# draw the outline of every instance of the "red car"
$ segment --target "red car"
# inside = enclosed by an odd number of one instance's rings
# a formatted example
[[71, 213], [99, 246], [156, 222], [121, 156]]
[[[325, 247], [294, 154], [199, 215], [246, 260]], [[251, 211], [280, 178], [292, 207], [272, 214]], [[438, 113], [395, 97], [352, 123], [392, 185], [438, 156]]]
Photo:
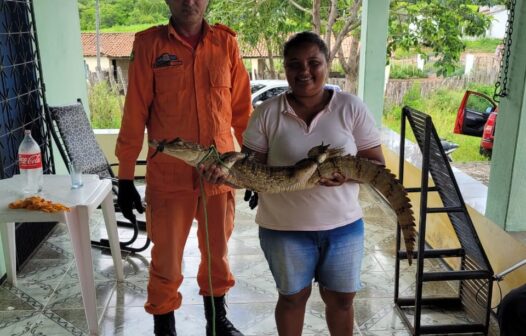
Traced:
[[498, 107], [496, 103], [488, 96], [484, 94], [467, 90], [463, 98], [462, 102], [458, 110], [455, 124], [454, 133], [482, 137], [480, 148], [480, 153], [484, 155], [491, 156], [493, 145]]

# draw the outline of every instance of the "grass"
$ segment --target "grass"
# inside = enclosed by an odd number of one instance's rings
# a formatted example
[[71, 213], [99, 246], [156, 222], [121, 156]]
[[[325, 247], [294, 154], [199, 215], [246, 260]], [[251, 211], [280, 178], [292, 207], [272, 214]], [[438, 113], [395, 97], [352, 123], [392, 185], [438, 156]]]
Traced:
[[393, 64], [391, 67], [389, 77], [393, 79], [397, 79], [420, 78], [426, 78], [428, 77], [427, 73], [422, 70], [418, 69], [415, 65], [398, 65]]
[[89, 88], [89, 96], [88, 98], [91, 115], [92, 128], [97, 129], [116, 129], [120, 128], [121, 118], [121, 110], [119, 100], [121, 96], [114, 93], [106, 81], [103, 81], [94, 85]]
[[478, 53], [494, 53], [498, 45], [502, 43], [502, 39], [486, 38], [474, 40], [465, 40], [466, 48], [465, 52]]
[[[389, 128], [399, 133], [401, 120], [401, 108], [406, 105], [426, 113], [431, 116], [439, 137], [443, 138], [458, 144], [459, 148], [453, 152], [452, 157], [454, 161], [461, 162], [485, 161], [489, 160], [478, 152], [481, 138], [455, 134], [454, 135], [453, 131], [457, 110], [463, 96], [463, 92], [443, 89], [439, 89], [429, 97], [424, 99], [420, 97], [420, 89], [418, 85], [414, 85], [404, 98], [402, 104], [395, 106], [387, 104], [384, 109], [384, 113], [382, 122], [384, 126]], [[414, 142], [415, 139], [412, 133], [408, 133], [407, 138]]]

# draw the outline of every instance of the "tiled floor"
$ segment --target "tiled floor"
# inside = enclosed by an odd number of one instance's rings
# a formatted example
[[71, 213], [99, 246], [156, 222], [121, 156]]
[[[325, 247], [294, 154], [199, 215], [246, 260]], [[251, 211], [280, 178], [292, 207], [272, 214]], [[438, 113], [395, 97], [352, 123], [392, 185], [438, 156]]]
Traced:
[[[0, 288], [0, 335], [20, 336], [25, 335], [47, 335], [51, 336], [84, 335], [87, 329], [75, 265], [65, 226], [59, 224], [49, 237], [19, 273], [19, 285], [15, 288], [4, 283]], [[410, 335], [393, 306], [395, 231], [395, 219], [393, 213], [375, 192], [364, 185], [360, 196], [366, 215], [366, 252], [362, 272], [363, 290], [358, 293], [355, 302], [355, 335]], [[276, 335], [273, 311], [277, 296], [273, 280], [259, 246], [257, 226], [254, 222], [255, 211], [251, 211], [245, 203], [238, 199], [235, 230], [230, 243], [230, 262], [237, 281], [227, 298], [230, 318], [245, 335]], [[149, 251], [124, 257], [125, 283], [115, 282], [111, 257], [97, 249], [93, 250], [101, 335], [152, 335], [152, 318], [142, 308], [146, 297], [147, 272], [149, 261]], [[184, 259], [183, 306], [176, 312], [177, 334], [185, 336], [205, 336], [202, 300], [198, 293], [195, 277], [199, 256], [194, 226], [188, 243]], [[316, 290], [308, 303], [303, 335], [329, 335], [324, 319], [324, 306]], [[404, 262], [400, 285], [404, 294], [414, 291], [414, 266], [409, 267]], [[453, 313], [430, 312], [423, 319], [428, 323], [464, 320], [463, 314]], [[452, 287], [444, 284], [424, 287], [426, 294], [452, 293]], [[100, 214], [92, 222], [92, 237], [97, 239], [104, 231]], [[120, 229], [121, 239], [130, 233], [125, 229]], [[491, 335], [499, 335], [493, 327]], [[427, 267], [441, 267], [438, 263]]]

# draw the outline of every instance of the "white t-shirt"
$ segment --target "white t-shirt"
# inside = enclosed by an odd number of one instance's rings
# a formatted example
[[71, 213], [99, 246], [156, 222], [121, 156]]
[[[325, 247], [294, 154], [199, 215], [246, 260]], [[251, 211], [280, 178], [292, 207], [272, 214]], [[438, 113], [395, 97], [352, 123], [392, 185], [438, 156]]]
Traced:
[[[308, 150], [321, 144], [344, 148], [346, 153], [354, 155], [359, 151], [380, 145], [380, 134], [366, 106], [358, 97], [343, 92], [334, 92], [327, 106], [315, 116], [309, 127], [295, 113], [288, 103], [285, 93], [271, 98], [256, 108], [251, 117], [247, 128], [243, 135], [243, 145], [252, 150], [267, 154], [267, 164], [271, 166], [293, 165], [298, 161], [307, 157]], [[355, 183], [349, 182], [337, 187], [316, 186], [312, 189], [274, 194], [260, 193], [255, 222], [263, 227], [275, 230], [300, 231], [311, 231], [328, 230], [345, 225], [360, 219], [363, 215], [358, 199], [359, 186]]]

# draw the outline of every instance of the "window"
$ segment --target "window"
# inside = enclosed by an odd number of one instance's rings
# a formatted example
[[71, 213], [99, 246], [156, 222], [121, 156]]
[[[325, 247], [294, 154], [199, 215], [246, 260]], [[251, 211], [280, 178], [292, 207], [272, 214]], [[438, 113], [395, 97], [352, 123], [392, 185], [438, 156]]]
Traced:
[[252, 94], [259, 90], [263, 88], [265, 86], [262, 84], [251, 84], [251, 94]]
[[24, 129], [31, 129], [33, 136], [42, 148], [44, 172], [49, 173], [52, 166], [49, 153], [49, 138], [45, 126], [43, 110], [43, 91], [40, 72], [40, 67], [33, 15], [32, 0], [0, 0], [0, 178], [9, 178], [18, 172], [18, 147], [24, 135]]

